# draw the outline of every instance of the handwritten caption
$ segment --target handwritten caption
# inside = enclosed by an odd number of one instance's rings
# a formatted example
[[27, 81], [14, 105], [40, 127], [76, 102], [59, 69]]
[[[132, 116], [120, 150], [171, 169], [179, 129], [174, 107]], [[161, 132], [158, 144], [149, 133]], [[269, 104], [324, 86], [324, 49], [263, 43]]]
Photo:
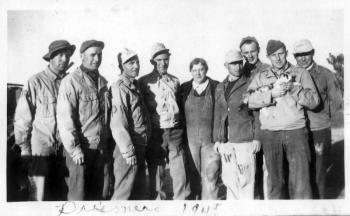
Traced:
[[[87, 203], [81, 202], [68, 201], [56, 206], [58, 212], [57, 216], [72, 215], [78, 215], [91, 214], [95, 215], [96, 213], [101, 214], [105, 214], [122, 215], [126, 214], [151, 215], [161, 215], [163, 210], [163, 212], [169, 210], [166, 208], [161, 208], [163, 206], [159, 201], [156, 206], [153, 204], [149, 205], [140, 203], [134, 204], [114, 204], [106, 202], [97, 202]], [[179, 206], [178, 213], [183, 215], [214, 216], [216, 215], [221, 205], [220, 203], [216, 203], [214, 202], [209, 204], [193, 203], [187, 202], [189, 203], [183, 203], [183, 205], [175, 205]]]

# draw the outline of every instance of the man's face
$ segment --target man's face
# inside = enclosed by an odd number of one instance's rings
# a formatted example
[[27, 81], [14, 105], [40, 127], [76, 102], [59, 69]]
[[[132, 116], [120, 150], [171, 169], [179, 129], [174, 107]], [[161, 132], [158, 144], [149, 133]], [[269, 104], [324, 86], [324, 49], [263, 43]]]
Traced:
[[129, 62], [124, 63], [122, 67], [123, 67], [123, 74], [129, 78], [133, 78], [132, 79], [136, 78], [139, 74], [140, 65], [139, 64], [139, 60], [137, 56], [135, 56], [135, 57], [128, 61]]
[[65, 72], [68, 64], [70, 60], [72, 53], [70, 50], [63, 50], [59, 52], [50, 59], [50, 68], [59, 73]]
[[295, 57], [296, 61], [298, 66], [305, 68], [308, 68], [313, 62], [313, 55], [315, 55], [311, 52], [306, 53], [296, 54]]
[[279, 69], [283, 68], [287, 61], [287, 51], [282, 47], [267, 57], [270, 59], [270, 60], [273, 67]]
[[191, 72], [191, 74], [195, 83], [199, 84], [204, 82], [206, 78], [206, 74], [207, 72], [205, 67], [200, 63], [194, 65], [193, 66], [190, 72]]
[[243, 61], [236, 61], [238, 62], [225, 63], [225, 65], [229, 73], [229, 75], [237, 77], [240, 77], [242, 73], [242, 71]]
[[167, 71], [169, 64], [169, 54], [165, 53], [161, 54], [160, 54], [156, 56], [153, 60], [154, 60], [154, 65], [158, 73], [163, 74], [165, 74]]
[[90, 47], [82, 53], [81, 52], [82, 65], [86, 68], [90, 70], [97, 70], [99, 67], [102, 61], [102, 48], [98, 47]]
[[254, 42], [250, 43], [247, 43], [243, 44], [241, 48], [241, 52], [244, 57], [249, 64], [253, 64], [254, 65], [258, 60], [259, 50], [256, 43]]

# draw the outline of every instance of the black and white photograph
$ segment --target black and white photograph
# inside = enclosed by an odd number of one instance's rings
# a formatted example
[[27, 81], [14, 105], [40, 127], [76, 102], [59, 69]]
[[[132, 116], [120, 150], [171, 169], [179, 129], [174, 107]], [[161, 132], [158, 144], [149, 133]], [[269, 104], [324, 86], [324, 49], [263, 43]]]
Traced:
[[3, 95], [1, 112], [4, 133], [6, 118], [7, 145], [2, 145], [1, 215], [56, 215], [60, 216], [89, 215], [192, 215], [201, 216], [242, 215], [350, 215], [349, 196], [349, 137], [349, 90], [345, 83], [350, 77], [344, 72], [344, 57], [349, 51], [349, 35], [348, 24], [349, 3], [345, 0], [296, 1], [182, 0], [114, 0], [98, 1], [92, 0], [8, 1], [2, 0], [0, 4], [2, 82], [7, 88], [7, 95]]

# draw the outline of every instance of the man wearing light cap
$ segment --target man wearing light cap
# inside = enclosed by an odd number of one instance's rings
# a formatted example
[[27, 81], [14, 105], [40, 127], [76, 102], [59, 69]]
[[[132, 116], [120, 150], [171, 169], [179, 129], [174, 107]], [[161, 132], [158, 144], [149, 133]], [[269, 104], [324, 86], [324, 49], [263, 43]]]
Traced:
[[181, 117], [179, 106], [180, 102], [180, 82], [176, 77], [167, 73], [169, 64], [170, 52], [162, 43], [157, 43], [152, 46], [150, 62], [155, 67], [152, 72], [140, 78], [140, 86], [145, 98], [146, 105], [150, 114], [152, 125], [152, 134], [147, 148], [146, 155], [150, 179], [150, 186], [151, 198], [166, 199], [165, 186], [165, 166], [169, 162], [170, 171], [170, 175], [172, 179], [174, 198], [176, 200], [183, 200], [188, 198], [190, 192], [188, 188], [185, 169], [185, 159], [183, 145], [183, 123]]
[[308, 70], [316, 86], [320, 99], [320, 103], [316, 108], [307, 110], [307, 114], [309, 122], [310, 132], [309, 136], [311, 148], [312, 158], [311, 164], [313, 181], [314, 185], [313, 190], [315, 198], [325, 198], [325, 193], [326, 173], [329, 163], [331, 143], [331, 117], [342, 107], [342, 96], [336, 79], [334, 75], [330, 70], [317, 64], [313, 59], [314, 55], [314, 49], [310, 41], [306, 39], [297, 41], [294, 45], [294, 51], [293, 53], [297, 63], [297, 65]]
[[68, 167], [68, 175], [67, 179], [68, 189], [68, 200], [97, 200], [106, 198], [106, 186], [104, 183], [109, 174], [106, 171], [106, 158], [107, 140], [109, 136], [109, 132], [107, 122], [107, 113], [109, 109], [108, 98], [108, 91], [106, 79], [100, 75], [98, 69], [102, 60], [102, 50], [105, 44], [101, 41], [89, 40], [83, 42], [80, 49], [80, 56], [83, 62], [74, 72], [69, 74], [62, 82], [59, 91], [57, 110], [58, 114], [58, 126], [63, 144], [65, 149], [66, 162]]
[[238, 50], [230, 50], [225, 57], [225, 66], [228, 71], [228, 75], [222, 83], [218, 84], [215, 95], [214, 124], [213, 133], [213, 137], [215, 144], [215, 150], [221, 154], [222, 170], [222, 179], [227, 188], [227, 199], [254, 199], [255, 167], [255, 155], [260, 149], [260, 142], [256, 140], [255, 121], [253, 113], [243, 101], [243, 95], [247, 90], [249, 82], [249, 78], [243, 74], [242, 68], [243, 66], [243, 58], [241, 54]]
[[248, 89], [250, 93], [248, 100], [248, 107], [255, 109], [260, 108], [261, 136], [268, 174], [268, 199], [280, 199], [284, 198], [283, 190], [285, 171], [283, 168], [284, 152], [288, 162], [289, 172], [289, 178], [288, 183], [289, 195], [291, 199], [311, 199], [310, 174], [309, 170], [310, 160], [310, 149], [309, 149], [304, 108], [314, 109], [319, 103], [319, 98], [317, 92], [310, 75], [305, 69], [292, 66], [287, 60], [287, 52], [286, 47], [283, 42], [276, 40], [270, 40], [267, 45], [267, 56], [270, 60], [272, 65], [269, 69], [261, 71], [254, 77]]
[[[245, 61], [243, 68], [243, 73], [251, 79], [262, 70], [266, 70], [269, 66], [268, 64], [262, 62], [259, 58], [260, 46], [258, 42], [255, 37], [251, 36], [247, 36], [242, 39], [239, 45], [240, 49]], [[264, 197], [264, 199], [267, 199], [267, 175], [268, 175], [265, 164], [262, 151], [259, 151], [256, 156], [257, 166], [257, 173], [256, 177], [255, 192], [258, 197]], [[260, 128], [261, 126], [259, 118], [259, 110], [254, 110], [253, 114], [254, 113], [256, 121], [256, 130], [257, 132], [256, 139], [261, 141], [259, 138]]]
[[146, 107], [136, 79], [139, 73], [140, 66], [138, 56], [134, 51], [127, 49], [123, 49], [118, 55], [118, 62], [121, 73], [119, 80], [112, 84], [110, 91], [111, 91], [112, 102], [111, 119], [110, 125], [113, 137], [116, 143], [114, 154], [114, 174], [115, 178], [113, 199], [118, 200], [139, 200], [144, 199], [146, 177], [145, 168], [145, 150], [150, 133], [150, 123]]
[[56, 114], [56, 104], [59, 86], [69, 67], [69, 61], [75, 50], [75, 45], [71, 45], [67, 40], [55, 40], [49, 46], [49, 52], [42, 58], [49, 63], [47, 68], [31, 77], [25, 86], [17, 105], [14, 122], [15, 143], [21, 147], [21, 155], [25, 163], [32, 161], [31, 168], [27, 171], [34, 187], [31, 199], [39, 201], [48, 200], [65, 200], [65, 194], [63, 193], [64, 185], [64, 169], [65, 165], [62, 152], [62, 143], [57, 129]]

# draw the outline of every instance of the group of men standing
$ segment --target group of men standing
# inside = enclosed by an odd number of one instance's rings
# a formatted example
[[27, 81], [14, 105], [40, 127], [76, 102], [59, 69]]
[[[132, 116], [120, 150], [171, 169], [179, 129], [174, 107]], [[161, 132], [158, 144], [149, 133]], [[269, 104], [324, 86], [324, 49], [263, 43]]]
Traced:
[[[193, 79], [180, 85], [179, 79], [167, 72], [171, 54], [163, 43], [155, 43], [151, 49], [150, 61], [154, 68], [152, 72], [138, 79], [140, 67], [138, 54], [127, 48], [118, 53], [117, 60], [120, 71], [119, 79], [108, 88], [106, 79], [100, 74], [98, 69], [102, 61], [103, 42], [95, 40], [84, 41], [80, 48], [81, 65], [71, 74], [66, 73], [76, 47], [65, 40], [54, 41], [50, 44], [48, 53], [42, 58], [50, 63], [45, 70], [32, 76], [25, 86], [17, 105], [14, 123], [16, 144], [20, 146], [22, 158], [30, 158], [28, 169], [29, 178], [33, 186], [32, 200], [86, 200], [115, 199], [119, 200], [168, 199], [166, 191], [166, 166], [169, 165], [173, 188], [173, 199], [219, 199], [219, 176], [227, 188], [227, 199], [254, 199], [257, 189], [256, 174], [260, 164], [256, 162], [260, 155], [264, 165], [264, 197], [270, 199], [288, 198], [299, 199], [324, 198], [325, 175], [331, 142], [330, 117], [342, 104], [342, 99], [333, 74], [313, 61], [314, 50], [309, 40], [299, 40], [293, 48], [298, 67], [291, 65], [287, 60], [287, 49], [283, 42], [276, 40], [269, 40], [266, 50], [271, 66], [259, 61], [260, 43], [253, 37], [244, 37], [240, 44], [240, 50], [231, 50], [226, 54], [224, 65], [229, 75], [220, 83], [206, 76], [209, 68], [205, 59], [196, 58], [191, 61], [189, 69]], [[288, 180], [285, 179], [284, 156], [286, 156], [288, 167]], [[146, 180], [146, 168], [150, 177]], [[316, 187], [312, 188], [314, 177]], [[312, 161], [312, 152], [316, 160]]]

